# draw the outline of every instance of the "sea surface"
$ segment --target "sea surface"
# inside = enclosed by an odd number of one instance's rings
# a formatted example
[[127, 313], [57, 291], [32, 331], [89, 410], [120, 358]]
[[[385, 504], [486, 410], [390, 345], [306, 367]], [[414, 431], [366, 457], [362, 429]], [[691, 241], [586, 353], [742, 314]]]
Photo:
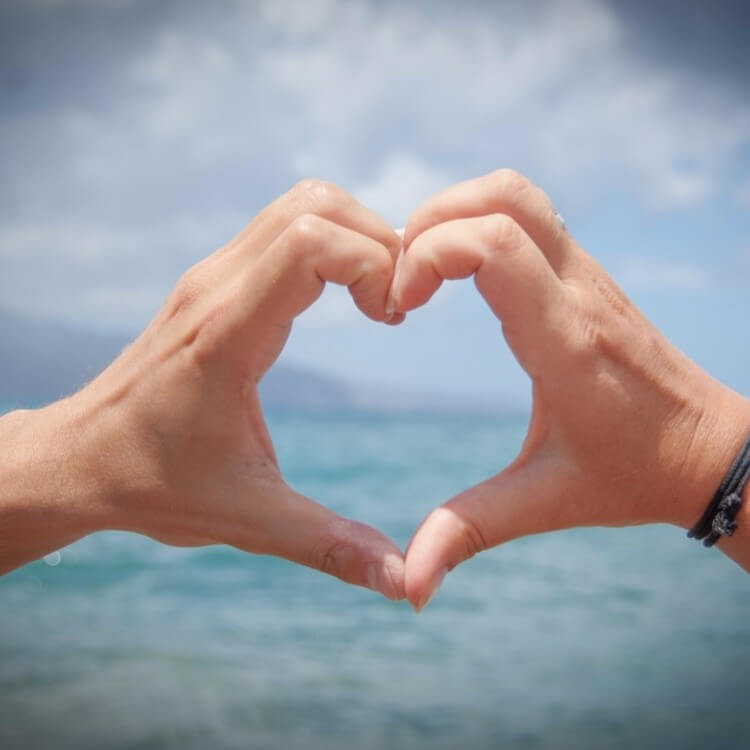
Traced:
[[[102, 532], [0, 579], [0, 748], [105, 749], [316, 748], [577, 748], [750, 748], [750, 578], [720, 553], [687, 540], [680, 529], [656, 526], [627, 529], [582, 529], [514, 541], [471, 560], [449, 575], [434, 601], [418, 616], [408, 607], [284, 561], [244, 554], [228, 548], [172, 549], [134, 535]], [[293, 485], [343, 514], [377, 525], [403, 546], [427, 510], [464, 487], [494, 473], [514, 456], [525, 432], [523, 423], [465, 417], [273, 414], [269, 420], [283, 470]]]

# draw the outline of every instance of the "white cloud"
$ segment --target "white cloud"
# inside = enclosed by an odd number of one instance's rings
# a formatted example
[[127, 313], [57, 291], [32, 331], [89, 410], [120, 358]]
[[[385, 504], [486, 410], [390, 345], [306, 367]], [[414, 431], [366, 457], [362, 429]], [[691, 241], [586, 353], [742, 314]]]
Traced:
[[353, 195], [364, 204], [382, 215], [395, 226], [403, 226], [411, 213], [423, 201], [454, 181], [454, 176], [444, 170], [435, 168], [415, 155], [402, 152], [398, 152], [388, 155], [372, 179], [354, 188]]
[[[423, 9], [406, 4], [380, 9], [374, 5], [329, 2], [321, 18], [336, 17], [336, 23], [314, 25], [304, 44], [278, 44], [264, 51], [265, 68], [274, 87], [292, 97], [311, 134], [306, 165], [338, 169], [375, 129], [390, 133], [397, 143], [415, 134], [408, 151], [421, 147], [438, 169], [450, 162], [484, 163], [488, 167], [521, 164], [554, 190], [569, 190], [573, 174], [576, 191], [589, 197], [611, 188], [636, 192], [648, 206], [660, 210], [696, 204], [716, 192], [723, 168], [740, 146], [750, 140], [750, 106], [711, 82], [696, 80], [687, 73], [649, 65], [629, 54], [612, 11], [596, 0], [581, 0], [574, 3], [548, 0], [492, 22], [486, 7], [469, 5], [447, 23], [437, 10], [433, 19], [425, 19]], [[273, 29], [283, 39], [296, 40], [300, 30], [294, 2], [274, 2]]]
[[[99, 97], [68, 96], [32, 109], [0, 112], [0, 156], [7, 169], [4, 225], [0, 227], [0, 299], [65, 311], [65, 315], [113, 319], [133, 316], [132, 299], [145, 314], [186, 265], [221, 244], [294, 179], [307, 174], [337, 181], [395, 224], [402, 224], [419, 202], [448, 183], [508, 164], [527, 172], [568, 211], [580, 200], [589, 204], [610, 193], [636, 194], [649, 209], [662, 210], [699, 205], [724, 190], [726, 166], [750, 143], [750, 103], [713, 81], [638, 59], [627, 49], [617, 17], [602, 0], [539, 0], [535, 2], [446, 4], [284, 0], [226, 5], [221, 12], [188, 5], [136, 45], [117, 47], [125, 57], [98, 58]], [[695, 288], [702, 283], [698, 269], [645, 268], [636, 261], [624, 271], [635, 284], [659, 282], [673, 288]], [[316, 325], [337, 325], [349, 315], [353, 305], [335, 292], [321, 301]], [[120, 280], [121, 298], [113, 294], [106, 278], [125, 258], [133, 270]], [[37, 293], [41, 263], [50, 268], [47, 289]], [[737, 194], [750, 206], [749, 182]], [[137, 269], [152, 280], [140, 286]], [[93, 287], [81, 293], [82, 277]]]
[[4, 305], [36, 314], [100, 327], [131, 331], [146, 324], [182, 272], [190, 265], [222, 245], [241, 229], [245, 222], [242, 216], [231, 212], [217, 213], [208, 218], [190, 215], [167, 215], [162, 221], [135, 226], [100, 224], [92, 217], [89, 223], [79, 223], [73, 218], [34, 222], [12, 222], [0, 228], [0, 300]]
[[672, 170], [656, 176], [649, 190], [650, 202], [651, 207], [656, 210], [664, 210], [685, 205], [695, 205], [711, 195], [715, 188], [715, 179], [708, 175]]
[[269, 0], [256, 4], [238, 4], [209, 23], [193, 11], [178, 18], [111, 71], [112, 106], [98, 110], [68, 105], [60, 112], [45, 112], [32, 126], [55, 134], [55, 155], [63, 172], [124, 190], [124, 180], [147, 181], [146, 166], [197, 173], [220, 164], [252, 166], [265, 157], [295, 173], [315, 174], [355, 186], [363, 184], [394, 153], [409, 153], [443, 173], [453, 173], [460, 164], [464, 175], [505, 165], [521, 167], [554, 192], [567, 191], [590, 197], [609, 189], [634, 191], [650, 206], [661, 209], [698, 203], [720, 188], [722, 169], [739, 147], [750, 140], [750, 105], [714, 83], [640, 61], [626, 49], [616, 15], [600, 0], [541, 0], [521, 6], [476, 4], [449, 11], [437, 7], [428, 15], [424, 4], [386, 4], [332, 0], [310, 4], [299, 0]]

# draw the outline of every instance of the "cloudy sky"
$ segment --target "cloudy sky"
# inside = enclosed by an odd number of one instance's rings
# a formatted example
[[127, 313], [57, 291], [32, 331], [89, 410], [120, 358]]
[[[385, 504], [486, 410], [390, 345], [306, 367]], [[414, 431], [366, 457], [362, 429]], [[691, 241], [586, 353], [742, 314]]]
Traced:
[[[529, 2], [365, 2], [334, 0], [193, 3], [116, 0], [4, 0], [0, 13], [0, 306], [118, 331], [136, 332], [146, 323], [183, 269], [228, 240], [262, 207], [304, 175], [333, 180], [400, 227], [420, 201], [449, 183], [508, 165], [528, 174], [551, 195], [576, 238], [605, 265], [642, 308], [680, 347], [733, 387], [750, 394], [750, 77], [748, 13], [739, 2], [668, 1], [658, 4], [596, 0], [536, 0]], [[331, 289], [298, 321], [284, 356], [287, 360], [360, 379], [524, 400], [528, 387], [470, 281], [446, 285], [431, 303], [395, 331], [362, 319], [341, 289]]]

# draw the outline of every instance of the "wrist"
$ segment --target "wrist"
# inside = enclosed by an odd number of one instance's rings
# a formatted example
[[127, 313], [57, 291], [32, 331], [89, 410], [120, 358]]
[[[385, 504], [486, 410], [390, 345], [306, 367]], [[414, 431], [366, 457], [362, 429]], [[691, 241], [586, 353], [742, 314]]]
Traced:
[[0, 443], [2, 450], [0, 457], [0, 574], [38, 558], [106, 526], [108, 511], [96, 477], [88, 472], [88, 457], [82, 449], [82, 435], [77, 428], [74, 409], [69, 398], [40, 409], [14, 411], [0, 418]]
[[705, 400], [705, 404], [691, 441], [686, 452], [683, 488], [670, 507], [671, 513], [669, 522], [688, 530], [698, 522], [744, 443], [750, 433], [750, 401], [728, 388], [714, 382], [710, 397]]

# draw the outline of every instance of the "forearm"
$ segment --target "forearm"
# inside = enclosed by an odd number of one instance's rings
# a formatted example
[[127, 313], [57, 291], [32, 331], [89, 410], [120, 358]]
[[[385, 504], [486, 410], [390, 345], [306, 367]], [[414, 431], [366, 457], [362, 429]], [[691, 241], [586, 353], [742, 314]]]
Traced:
[[0, 575], [71, 543], [85, 535], [105, 526], [105, 508], [93, 476], [87, 472], [86, 452], [81, 450], [81, 438], [67, 402], [63, 401], [41, 409], [10, 412], [0, 419]]

